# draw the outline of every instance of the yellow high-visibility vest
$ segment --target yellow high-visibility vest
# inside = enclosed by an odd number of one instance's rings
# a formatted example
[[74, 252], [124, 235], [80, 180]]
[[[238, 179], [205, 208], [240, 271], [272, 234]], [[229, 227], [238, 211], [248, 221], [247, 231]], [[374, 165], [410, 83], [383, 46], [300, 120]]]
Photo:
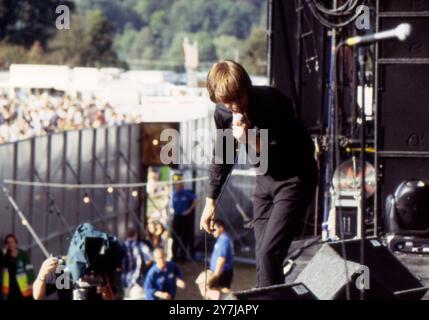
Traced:
[[[16, 280], [21, 293], [25, 298], [30, 297], [32, 294], [32, 287], [29, 282], [28, 276], [26, 272], [21, 272], [23, 273], [18, 273], [16, 276]], [[10, 277], [9, 272], [7, 268], [3, 268], [3, 273], [2, 292], [4, 296], [8, 296], [10, 292]]]

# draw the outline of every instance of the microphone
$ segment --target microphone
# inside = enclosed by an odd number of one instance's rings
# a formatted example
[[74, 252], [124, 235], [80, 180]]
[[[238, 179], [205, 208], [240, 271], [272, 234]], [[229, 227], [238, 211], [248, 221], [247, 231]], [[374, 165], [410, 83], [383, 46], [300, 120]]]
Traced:
[[242, 121], [243, 119], [243, 114], [239, 113], [233, 113], [233, 123], [237, 122], [238, 121]]
[[410, 34], [412, 29], [410, 24], [406, 23], [400, 23], [396, 28], [388, 30], [375, 33], [370, 35], [360, 36], [351, 37], [347, 39], [345, 43], [349, 46], [353, 46], [363, 44], [369, 43], [392, 38], [396, 38], [403, 42]]

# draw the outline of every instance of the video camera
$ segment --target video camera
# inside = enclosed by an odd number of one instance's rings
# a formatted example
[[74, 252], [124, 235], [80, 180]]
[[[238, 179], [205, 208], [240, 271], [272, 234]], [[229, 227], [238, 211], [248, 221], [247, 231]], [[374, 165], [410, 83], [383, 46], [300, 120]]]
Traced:
[[121, 266], [124, 253], [119, 243], [115, 237], [103, 232], [96, 230], [91, 224], [83, 224], [76, 229], [69, 247], [68, 253], [67, 266], [71, 274], [73, 285], [74, 283], [73, 296], [73, 300], [98, 300], [103, 299], [99, 289], [110, 285], [112, 279], [115, 271]]

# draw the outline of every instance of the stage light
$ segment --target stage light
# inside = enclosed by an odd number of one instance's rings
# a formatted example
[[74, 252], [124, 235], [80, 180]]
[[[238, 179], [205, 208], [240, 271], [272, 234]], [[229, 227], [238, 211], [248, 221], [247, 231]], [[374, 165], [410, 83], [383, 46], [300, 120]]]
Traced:
[[91, 202], [91, 198], [87, 195], [89, 194], [85, 194], [84, 198], [83, 196], [83, 201], [85, 204], [89, 204]]
[[138, 191], [134, 190], [133, 190], [131, 194], [133, 196], [131, 197], [137, 198], [138, 196]]
[[429, 226], [429, 186], [424, 182], [420, 180], [409, 180], [401, 183], [396, 190], [394, 195], [396, 212], [400, 222], [400, 227], [405, 230], [426, 230]]
[[[340, 164], [337, 168], [334, 173], [333, 182], [334, 189], [338, 192], [355, 192], [360, 190], [362, 172], [360, 162], [353, 159], [350, 159]], [[366, 187], [365, 189], [367, 198], [371, 196], [375, 193], [376, 179], [376, 172], [374, 167], [368, 162], [366, 162], [365, 167], [365, 181]]]
[[114, 188], [112, 187], [108, 187], [107, 190], [107, 192], [111, 194], [112, 193], [114, 192]]
[[394, 194], [390, 194], [386, 199], [384, 222], [384, 229], [388, 246], [392, 251], [396, 251], [415, 254], [428, 252], [429, 246], [427, 242], [429, 235], [429, 188], [428, 184], [421, 180], [405, 180], [396, 189]]

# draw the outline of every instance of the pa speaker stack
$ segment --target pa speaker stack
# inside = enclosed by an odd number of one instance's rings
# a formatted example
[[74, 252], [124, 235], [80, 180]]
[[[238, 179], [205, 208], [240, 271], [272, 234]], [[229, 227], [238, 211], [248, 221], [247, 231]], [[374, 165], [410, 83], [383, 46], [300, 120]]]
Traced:
[[376, 123], [376, 162], [378, 173], [378, 179], [376, 197], [378, 216], [382, 217], [385, 211], [385, 204], [387, 196], [393, 193], [401, 182], [410, 179], [417, 179], [429, 182], [429, 127], [427, 121], [429, 117], [429, 92], [428, 88], [429, 78], [429, 34], [427, 30], [429, 23], [429, 1], [413, 0], [408, 1], [398, 0], [377, 0], [376, 23], [377, 31], [387, 30], [401, 23], [409, 23], [412, 29], [411, 34], [405, 41], [382, 41], [376, 44], [375, 65]]

